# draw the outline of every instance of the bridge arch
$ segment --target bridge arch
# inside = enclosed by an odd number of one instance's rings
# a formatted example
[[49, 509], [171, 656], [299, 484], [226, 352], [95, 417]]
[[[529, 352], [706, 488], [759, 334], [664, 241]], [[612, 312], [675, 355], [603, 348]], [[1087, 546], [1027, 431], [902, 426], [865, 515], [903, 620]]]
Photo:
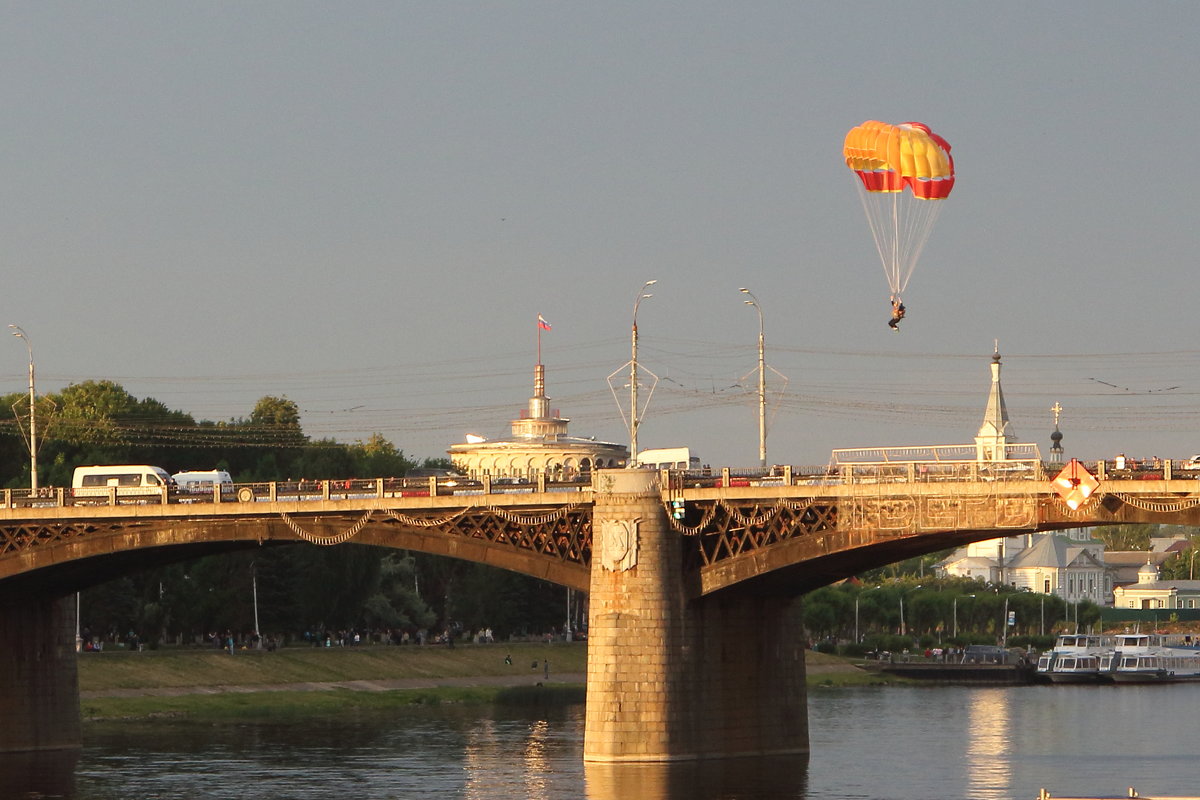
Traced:
[[47, 523], [35, 526], [25, 525], [1, 531], [8, 553], [0, 562], [0, 594], [21, 594], [36, 585], [40, 593], [63, 596], [127, 573], [204, 556], [265, 546], [362, 544], [401, 549], [460, 559], [524, 574], [581, 591], [587, 591], [590, 559], [590, 510], [546, 512], [528, 517], [497, 509], [475, 510], [437, 517], [390, 514], [281, 514], [236, 518], [199, 520], [122, 518], [102, 523]]

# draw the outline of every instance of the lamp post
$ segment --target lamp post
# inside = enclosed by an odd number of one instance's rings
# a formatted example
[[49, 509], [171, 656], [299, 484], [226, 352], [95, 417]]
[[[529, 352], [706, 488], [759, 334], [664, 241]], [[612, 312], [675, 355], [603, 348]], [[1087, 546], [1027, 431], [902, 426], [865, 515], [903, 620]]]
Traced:
[[[864, 593], [860, 591], [855, 596], [855, 642], [856, 644], [860, 642], [859, 628], [859, 605], [860, 597]], [[873, 591], [882, 588], [879, 586], [875, 586], [866, 591]]]
[[767, 467], [766, 441], [766, 397], [765, 374], [765, 352], [764, 321], [762, 309], [755, 295], [747, 288], [743, 287], [738, 290], [742, 293], [748, 295], [750, 299], [744, 301], [744, 303], [754, 307], [758, 313], [759, 321], [758, 352], [758, 399], [759, 421], [759, 449], [760, 467]]
[[255, 647], [261, 648], [262, 644], [262, 639], [260, 631], [257, 590], [257, 574], [256, 561], [251, 561], [252, 579], [252, 592], [254, 625], [254, 634], [257, 640]]
[[1006, 648], [1007, 644], [1009, 621], [1009, 598], [1007, 595], [1005, 598], [1002, 626], [1003, 633], [1002, 636], [1002, 646]]
[[13, 323], [8, 326], [13, 331], [13, 335], [24, 341], [28, 352], [28, 374], [30, 413], [30, 428], [29, 443], [31, 477], [31, 493], [36, 494], [38, 487], [37, 457], [36, 410], [35, 401], [36, 397], [35, 384], [35, 368], [31, 344], [23, 329]]
[[641, 301], [654, 295], [646, 292], [647, 288], [657, 283], [657, 279], [647, 280], [640, 290], [634, 302], [632, 320], [630, 377], [631, 395], [630, 426], [630, 454], [629, 467], [636, 467], [638, 450], [638, 430], [640, 423], [638, 416], [638, 361], [637, 357], [638, 341], [637, 312]]

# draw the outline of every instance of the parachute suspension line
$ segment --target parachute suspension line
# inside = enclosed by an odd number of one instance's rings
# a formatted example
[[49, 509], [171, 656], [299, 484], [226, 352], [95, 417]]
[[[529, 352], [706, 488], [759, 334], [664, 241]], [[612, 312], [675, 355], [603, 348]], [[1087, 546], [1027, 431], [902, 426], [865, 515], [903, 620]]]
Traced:
[[918, 199], [906, 196], [900, 192], [869, 192], [859, 185], [860, 200], [892, 295], [899, 296], [904, 292], [942, 208], [942, 201]]
[[908, 245], [903, 260], [903, 271], [898, 275], [901, 292], [905, 289], [912, 275], [943, 206], [941, 200], [918, 200], [910, 204], [912, 212], [909, 218], [909, 228], [904, 237]]
[[859, 181], [858, 187], [861, 204], [886, 277], [893, 295], [898, 292], [897, 282], [893, 276], [894, 271], [888, 267], [894, 262], [890, 252], [894, 249], [891, 241], [894, 237], [890, 236], [887, 227], [884, 223], [883, 200], [877, 193], [868, 192]]
[[[889, 276], [892, 292], [898, 300], [907, 282], [907, 275], [902, 282], [901, 277], [900, 243], [901, 237], [897, 235], [892, 237], [891, 246], [891, 270]], [[891, 201], [891, 230], [898, 232], [900, 228], [899, 203], [900, 193], [892, 193], [890, 197]]]

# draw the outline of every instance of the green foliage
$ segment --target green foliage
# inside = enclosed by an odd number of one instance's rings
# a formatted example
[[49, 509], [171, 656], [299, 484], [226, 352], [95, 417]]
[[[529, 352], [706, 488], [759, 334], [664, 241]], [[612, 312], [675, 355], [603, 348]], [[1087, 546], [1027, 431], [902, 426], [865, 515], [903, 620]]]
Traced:
[[264, 396], [256, 404], [250, 416], [250, 422], [255, 425], [285, 429], [293, 429], [298, 432], [301, 426], [300, 419], [300, 411], [298, 405], [293, 401], [283, 398]]
[[1153, 524], [1128, 524], [1124, 525], [1099, 527], [1094, 530], [1093, 537], [1105, 543], [1108, 550], [1119, 551], [1147, 551], [1150, 547], [1150, 539], [1159, 535], [1158, 530], [1160, 526]]
[[911, 637], [892, 634], [880, 634], [868, 637], [862, 644], [869, 650], [878, 653], [884, 652], [901, 653], [906, 650], [912, 651], [917, 644]]
[[1051, 635], [1022, 635], [1011, 637], [1008, 642], [1009, 646], [1014, 647], [1031, 648], [1039, 651], [1043, 651], [1051, 649], [1055, 642], [1056, 637]]
[[1189, 533], [1187, 548], [1176, 553], [1167, 559], [1160, 567], [1160, 577], [1164, 580], [1194, 580], [1199, 573], [1196, 561], [1197, 549], [1200, 545], [1200, 535], [1190, 532], [1195, 529], [1188, 529]]
[[506, 638], [511, 635], [538, 635], [562, 628], [566, 617], [566, 589], [525, 575], [492, 568], [479, 564], [458, 562], [451, 588], [447, 616], [469, 633], [491, 627], [496, 638]]
[[[875, 648], [893, 649], [879, 643], [879, 636], [902, 636], [909, 646], [932, 647], [940, 645], [995, 644], [1018, 636], [1051, 635], [1057, 626], [1065, 625], [1069, 611], [1074, 626], [1075, 605], [1069, 608], [1061, 598], [1016, 589], [1007, 585], [991, 585], [980, 580], [953, 577], [916, 579], [911, 577], [872, 585], [851, 581], [815, 590], [804, 597], [805, 628], [811, 639], [854, 643], [856, 635], [863, 644], [874, 642]], [[1088, 602], [1078, 606], [1081, 627], [1086, 627], [1099, 620], [1099, 609]], [[1015, 616], [1015, 625], [1006, 629], [1007, 611]]]
[[[565, 615], [564, 592], [546, 583], [481, 566], [466, 570], [461, 561], [356, 545], [331, 548], [293, 545], [261, 547], [118, 576], [111, 582], [83, 590], [80, 618], [88, 636], [154, 645], [164, 638], [193, 642], [229, 632], [241, 637], [255, 630], [255, 595], [262, 634], [298, 637], [305, 631], [390, 629], [442, 631], [456, 621], [467, 627], [493, 626], [494, 632], [539, 632], [560, 626]], [[348, 446], [328, 439], [312, 440], [302, 431], [300, 407], [287, 397], [263, 396], [246, 418], [200, 422], [151, 398], [137, 399], [116, 382], [103, 380], [74, 383], [60, 392], [37, 398], [40, 486], [70, 486], [74, 467], [86, 464], [155, 464], [174, 472], [186, 469], [225, 469], [239, 482], [403, 476], [418, 463], [378, 433]], [[5, 396], [0, 412], [0, 461], [7, 469], [6, 487], [20, 488], [29, 486], [28, 395], [17, 392]], [[424, 459], [425, 466], [450, 466], [446, 458]]]

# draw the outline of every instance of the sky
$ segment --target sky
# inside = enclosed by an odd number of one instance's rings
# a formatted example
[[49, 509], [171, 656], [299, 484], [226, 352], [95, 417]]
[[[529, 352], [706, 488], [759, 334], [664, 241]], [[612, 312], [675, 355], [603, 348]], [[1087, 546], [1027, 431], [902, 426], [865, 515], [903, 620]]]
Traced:
[[[535, 2], [262, 2], [0, 2], [0, 100], [6, 125], [0, 156], [0, 323], [21, 325], [33, 350], [39, 394], [102, 378], [206, 421], [245, 417], [266, 394], [295, 400], [309, 435], [350, 443], [380, 433], [411, 457], [439, 457], [469, 433], [503, 437], [532, 393], [539, 313], [554, 326], [540, 338], [552, 407], [571, 420], [571, 434], [627, 444], [629, 334], [640, 286], [656, 279], [637, 311], [643, 401], [640, 448], [688, 445], [711, 465], [752, 466], [758, 462], [757, 315], [738, 288], [757, 296], [766, 337], [770, 463], [826, 464], [833, 448], [970, 443], [983, 420], [993, 351], [999, 347], [1012, 436], [1048, 451], [1057, 402], [1067, 457], [1188, 456], [1200, 451], [1200, 329], [1197, 325], [1195, 131], [1200, 128], [1200, 4], [1181, 2]], [[888, 330], [888, 289], [841, 146], [847, 130], [867, 120], [924, 122], [952, 144], [958, 179], [904, 295], [909, 314], [897, 335]], [[25, 391], [29, 353], [18, 339], [0, 350], [0, 388]]]

